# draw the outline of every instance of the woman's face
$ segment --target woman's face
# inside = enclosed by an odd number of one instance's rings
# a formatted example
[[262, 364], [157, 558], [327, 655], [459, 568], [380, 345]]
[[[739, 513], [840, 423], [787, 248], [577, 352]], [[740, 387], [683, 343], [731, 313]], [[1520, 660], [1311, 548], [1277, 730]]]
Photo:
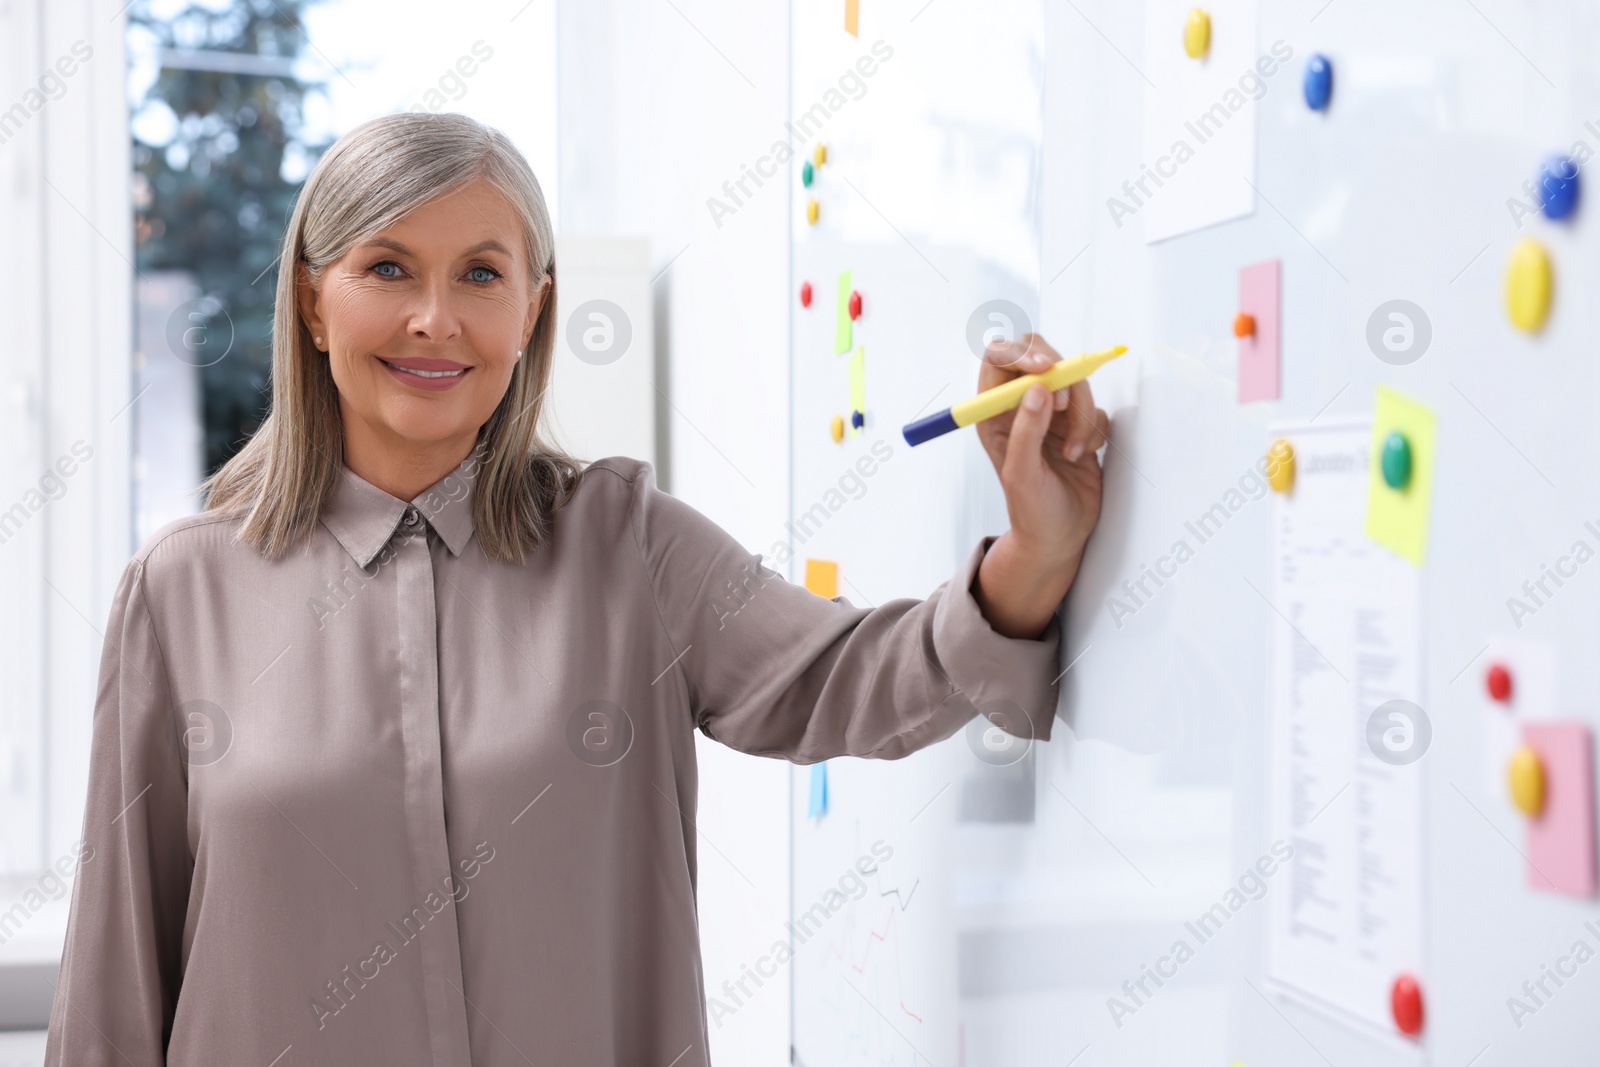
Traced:
[[325, 269], [320, 289], [313, 289], [302, 267], [298, 297], [301, 316], [327, 356], [339, 396], [347, 452], [417, 455], [438, 450], [459, 457], [470, 450], [478, 432], [503, 398], [517, 363], [516, 353], [528, 344], [549, 289], [549, 278], [531, 288], [532, 266], [526, 258], [520, 220], [507, 198], [481, 179], [420, 206], [394, 224], [359, 243]]

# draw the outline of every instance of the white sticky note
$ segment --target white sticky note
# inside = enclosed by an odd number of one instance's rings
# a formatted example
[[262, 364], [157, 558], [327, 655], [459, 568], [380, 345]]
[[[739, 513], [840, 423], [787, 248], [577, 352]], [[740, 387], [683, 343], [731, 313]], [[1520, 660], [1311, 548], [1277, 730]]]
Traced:
[[1253, 213], [1255, 209], [1255, 150], [1258, 100], [1268, 95], [1298, 92], [1299, 65], [1290, 45], [1279, 41], [1274, 47], [1257, 44], [1257, 0], [1210, 0], [1204, 5], [1210, 16], [1210, 47], [1205, 57], [1189, 58], [1183, 46], [1183, 29], [1194, 0], [1145, 0], [1143, 157], [1141, 169], [1115, 191], [1107, 205], [1121, 229], [1128, 210], [1140, 217], [1146, 242], [1154, 242]]

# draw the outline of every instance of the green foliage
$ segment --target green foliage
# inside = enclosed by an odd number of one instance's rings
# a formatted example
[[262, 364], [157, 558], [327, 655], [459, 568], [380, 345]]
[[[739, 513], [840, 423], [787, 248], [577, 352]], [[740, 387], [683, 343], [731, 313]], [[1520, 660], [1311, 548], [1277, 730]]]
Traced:
[[[331, 141], [305, 142], [304, 102], [327, 83], [279, 74], [220, 72], [164, 64], [152, 88], [130, 104], [134, 113], [168, 107], [176, 120], [176, 135], [166, 144], [147, 144], [134, 137], [136, 263], [140, 271], [178, 269], [191, 272], [209, 306], [219, 308], [204, 324], [208, 339], [233, 340], [227, 356], [200, 370], [206, 474], [213, 472], [239, 449], [265, 416], [270, 398], [271, 329], [281, 241], [302, 179]], [[175, 15], [156, 16], [144, 2], [129, 10], [130, 33], [168, 48], [287, 58], [298, 57], [307, 42], [300, 15], [317, 0], [225, 0], [204, 6], [191, 2]]]

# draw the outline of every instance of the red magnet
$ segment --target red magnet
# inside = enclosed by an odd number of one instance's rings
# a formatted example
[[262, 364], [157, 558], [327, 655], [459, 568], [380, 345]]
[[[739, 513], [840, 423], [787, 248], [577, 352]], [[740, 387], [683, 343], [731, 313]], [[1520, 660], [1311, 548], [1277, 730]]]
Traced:
[[1510, 698], [1512, 687], [1512, 680], [1509, 670], [1502, 663], [1494, 663], [1488, 669], [1485, 676], [1486, 688], [1492, 699], [1498, 702], [1507, 702]]
[[862, 307], [862, 299], [859, 291], [852, 290], [848, 300], [848, 311], [849, 317], [853, 320], [860, 318]]
[[802, 306], [807, 308], [811, 305], [813, 292], [811, 283], [806, 281], [801, 284], [799, 295], [800, 302]]
[[1421, 1032], [1423, 1024], [1423, 1006], [1421, 990], [1415, 979], [1407, 974], [1402, 974], [1395, 979], [1391, 994], [1391, 1008], [1396, 1025], [1401, 1032], [1407, 1035], [1415, 1035]]

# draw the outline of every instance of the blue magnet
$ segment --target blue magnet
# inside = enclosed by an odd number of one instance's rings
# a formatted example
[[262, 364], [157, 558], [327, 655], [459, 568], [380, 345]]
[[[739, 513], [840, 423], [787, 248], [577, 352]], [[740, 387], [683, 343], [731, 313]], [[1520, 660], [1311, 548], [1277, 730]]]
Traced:
[[854, 429], [859, 429], [864, 427], [864, 413], [858, 410], [854, 410], [851, 414], [851, 424]]
[[1549, 157], [1542, 163], [1537, 180], [1537, 191], [1543, 214], [1548, 218], [1555, 220], [1567, 218], [1576, 209], [1580, 188], [1578, 165], [1569, 157], [1558, 154]]
[[1318, 53], [1311, 56], [1306, 65], [1303, 84], [1304, 96], [1307, 106], [1313, 110], [1322, 111], [1328, 107], [1332, 86], [1332, 71], [1330, 62], [1325, 55]]

